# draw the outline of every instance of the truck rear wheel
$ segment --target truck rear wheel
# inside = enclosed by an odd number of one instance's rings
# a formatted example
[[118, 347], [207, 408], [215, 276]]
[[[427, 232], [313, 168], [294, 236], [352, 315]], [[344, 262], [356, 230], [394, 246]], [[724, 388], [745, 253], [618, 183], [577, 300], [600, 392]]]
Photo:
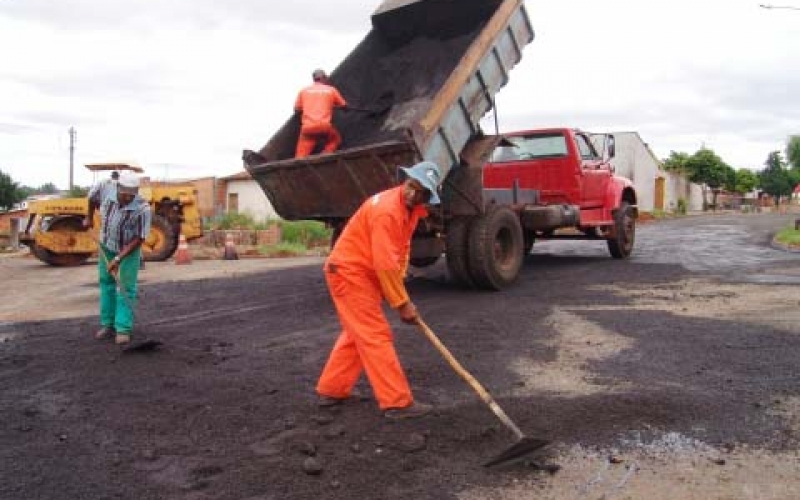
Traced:
[[478, 287], [493, 290], [503, 289], [515, 281], [523, 262], [523, 252], [524, 242], [523, 233], [518, 216], [509, 208], [493, 206], [488, 208], [485, 214], [475, 220], [469, 232], [469, 263], [472, 277]]
[[635, 238], [635, 219], [633, 215], [633, 211], [628, 202], [622, 202], [614, 217], [614, 236], [606, 241], [610, 254], [615, 258], [620, 259], [629, 257], [633, 249]]
[[174, 253], [177, 248], [178, 242], [178, 238], [169, 222], [164, 218], [158, 215], [153, 215], [151, 223], [150, 233], [142, 245], [142, 250], [144, 261], [163, 261], [169, 259]]
[[452, 281], [459, 286], [470, 288], [475, 288], [475, 284], [472, 278], [468, 262], [469, 229], [473, 221], [473, 217], [457, 217], [450, 222], [447, 227], [446, 238], [445, 242], [446, 246], [446, 258], [449, 275]]

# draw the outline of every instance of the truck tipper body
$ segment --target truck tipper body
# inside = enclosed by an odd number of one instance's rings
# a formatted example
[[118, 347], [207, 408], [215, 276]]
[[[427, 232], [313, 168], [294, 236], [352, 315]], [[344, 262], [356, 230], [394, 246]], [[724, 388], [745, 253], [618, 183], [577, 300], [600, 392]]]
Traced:
[[[583, 181], [600, 175], [601, 169], [584, 168], [577, 140], [581, 134], [564, 128], [548, 132], [562, 134], [566, 156], [552, 161], [549, 168], [570, 167], [557, 176], [566, 192], [563, 196], [554, 196], [553, 182], [543, 184], [538, 162], [500, 161], [496, 154], [512, 154], [524, 144], [525, 135], [483, 135], [478, 122], [494, 105], [494, 96], [508, 81], [511, 68], [521, 60], [523, 48], [534, 39], [534, 33], [522, 0], [385, 0], [372, 17], [372, 30], [331, 74], [331, 81], [351, 104], [373, 112], [336, 111], [333, 122], [344, 138], [339, 151], [293, 159], [300, 127], [299, 117], [294, 114], [261, 150], [242, 153], [246, 168], [263, 189], [279, 216], [289, 220], [314, 219], [333, 225], [335, 238], [346, 222], [368, 196], [398, 184], [398, 166], [409, 166], [421, 160], [433, 161], [442, 169], [441, 204], [417, 226], [412, 243], [411, 264], [419, 267], [433, 264], [445, 253], [452, 280], [468, 287], [498, 290], [513, 283], [536, 237], [553, 236], [558, 228], [574, 227], [587, 238], [628, 239], [613, 256], [626, 258], [630, 253], [636, 209], [633, 188], [614, 178], [617, 199], [606, 193], [602, 206], [594, 205], [600, 195], [591, 191], [592, 203], [584, 203], [582, 197], [600, 184]], [[599, 158], [595, 164], [607, 165], [607, 161]]]
[[492, 108], [495, 94], [507, 82], [510, 70], [522, 58], [522, 49], [533, 40], [534, 35], [522, 0], [423, 0], [419, 1], [392, 0], [382, 3], [372, 17], [373, 28], [362, 41], [330, 75], [331, 81], [352, 105], [375, 109], [374, 113], [336, 111], [333, 122], [344, 138], [338, 152], [297, 159], [293, 158], [300, 126], [298, 117], [293, 115], [259, 152], [246, 151], [244, 157], [246, 168], [265, 191], [277, 213], [285, 219], [317, 219], [338, 225], [348, 218], [367, 196], [397, 184], [397, 166], [412, 164], [423, 159], [439, 164], [444, 176], [461, 161], [460, 155], [467, 142], [477, 134], [481, 117]]

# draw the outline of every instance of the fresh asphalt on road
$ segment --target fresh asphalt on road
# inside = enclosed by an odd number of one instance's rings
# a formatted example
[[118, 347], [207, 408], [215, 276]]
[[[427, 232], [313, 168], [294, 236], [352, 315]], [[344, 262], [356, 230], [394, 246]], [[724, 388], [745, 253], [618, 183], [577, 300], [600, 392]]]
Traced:
[[[318, 261], [311, 265], [196, 280], [146, 283], [139, 309], [139, 335], [164, 341], [163, 349], [147, 354], [125, 354], [92, 338], [97, 316], [0, 323], [0, 430], [1, 498], [258, 499], [320, 498], [455, 499], [476, 488], [497, 488], [542, 474], [525, 464], [497, 471], [479, 465], [513, 442], [512, 437], [415, 329], [391, 316], [399, 352], [417, 397], [437, 405], [435, 416], [394, 424], [381, 417], [366, 383], [360, 383], [361, 398], [330, 412], [315, 408], [313, 386], [338, 330]], [[408, 287], [424, 318], [461, 361], [485, 385], [526, 433], [553, 440], [552, 457], [563, 447], [579, 444], [594, 449], [618, 449], [634, 435], [641, 441], [672, 432], [716, 446], [746, 446], [768, 450], [797, 449], [797, 435], [786, 418], [768, 408], [774, 398], [798, 398], [800, 339], [792, 312], [799, 300], [796, 285], [800, 279], [800, 255], [781, 252], [769, 247], [770, 236], [794, 218], [760, 214], [689, 217], [639, 226], [635, 256], [629, 260], [611, 260], [603, 242], [556, 241], [537, 243], [514, 287], [499, 293], [467, 291], [450, 286], [441, 263], [417, 274]], [[779, 299], [757, 300], [778, 290]]]

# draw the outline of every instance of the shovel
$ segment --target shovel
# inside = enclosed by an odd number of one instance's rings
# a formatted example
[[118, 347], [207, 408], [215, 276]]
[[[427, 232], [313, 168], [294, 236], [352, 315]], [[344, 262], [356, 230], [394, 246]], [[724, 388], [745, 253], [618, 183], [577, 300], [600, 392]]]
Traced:
[[530, 437], [526, 436], [519, 428], [507, 415], [481, 383], [464, 368], [422, 319], [418, 317], [417, 324], [421, 330], [455, 371], [468, 383], [501, 421], [516, 437], [517, 442], [483, 465], [487, 467], [511, 461], [522, 457], [549, 444], [548, 440]]

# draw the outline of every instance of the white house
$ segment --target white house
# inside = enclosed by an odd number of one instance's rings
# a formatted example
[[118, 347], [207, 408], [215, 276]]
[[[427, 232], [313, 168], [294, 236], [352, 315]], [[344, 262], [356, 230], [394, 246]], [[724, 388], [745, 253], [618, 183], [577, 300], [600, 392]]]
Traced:
[[225, 203], [225, 209], [229, 212], [234, 212], [247, 213], [252, 216], [257, 220], [261, 220], [269, 218], [279, 218], [266, 195], [256, 181], [252, 178], [248, 172], [244, 171], [239, 173], [219, 179], [224, 183]]
[[[648, 145], [637, 132], [613, 132], [615, 139], [615, 156], [611, 161], [617, 174], [632, 180], [637, 190], [639, 210], [650, 212], [654, 210], [672, 211], [677, 207], [679, 198], [687, 201], [687, 209], [691, 211], [702, 210], [702, 189], [700, 185], [689, 182], [686, 177], [678, 173], [663, 170], [660, 162]], [[593, 137], [593, 143], [600, 153], [604, 150], [605, 135], [596, 133]]]

